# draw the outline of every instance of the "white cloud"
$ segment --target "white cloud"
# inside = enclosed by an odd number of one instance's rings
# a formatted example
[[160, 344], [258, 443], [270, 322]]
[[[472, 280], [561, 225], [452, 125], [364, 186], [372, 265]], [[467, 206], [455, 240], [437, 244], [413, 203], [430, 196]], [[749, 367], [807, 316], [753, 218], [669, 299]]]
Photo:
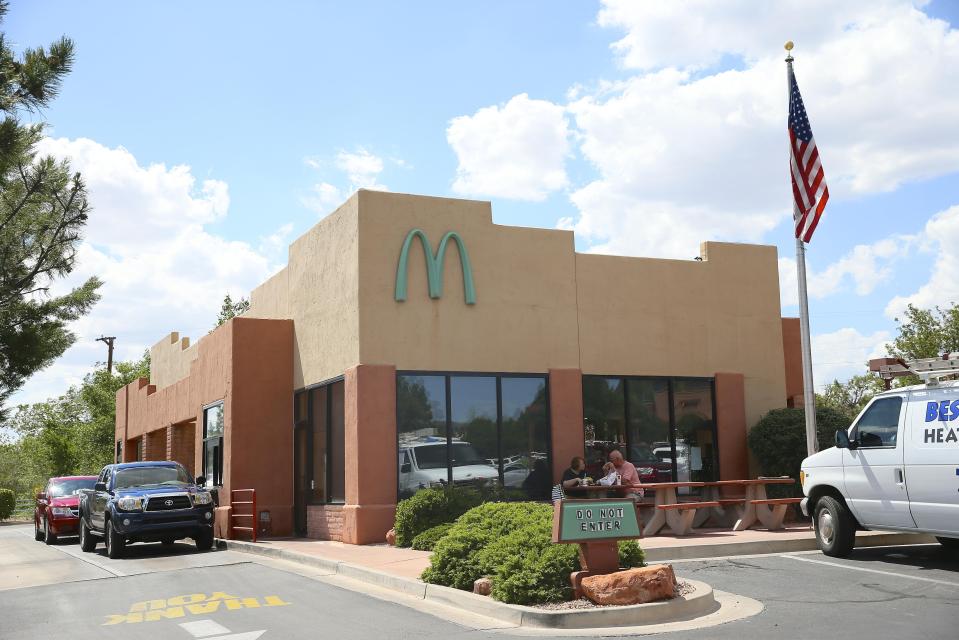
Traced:
[[899, 317], [909, 303], [921, 308], [947, 307], [959, 301], [959, 256], [955, 250], [959, 245], [959, 204], [933, 216], [924, 228], [921, 241], [923, 245], [930, 247], [935, 256], [933, 268], [929, 281], [911, 294], [893, 298], [886, 307], [885, 313], [890, 318]]
[[865, 373], [869, 359], [886, 356], [885, 344], [891, 339], [888, 331], [878, 331], [866, 336], [853, 328], [843, 328], [836, 331], [812, 336], [812, 355], [814, 384], [817, 390], [837, 379], [843, 382], [852, 376]]
[[[359, 189], [386, 191], [390, 190], [387, 186], [379, 182], [379, 178], [384, 169], [384, 160], [363, 147], [357, 147], [355, 152], [339, 151], [333, 160], [332, 165], [337, 172], [343, 174], [346, 184], [342, 187], [328, 181], [322, 181], [313, 185], [307, 194], [300, 197], [301, 204], [311, 210], [324, 215], [345, 201], [349, 194]], [[328, 173], [330, 163], [317, 156], [304, 158], [305, 164], [321, 173], [321, 175]], [[391, 163], [401, 168], [408, 169], [411, 167], [400, 158], [390, 158]]]
[[376, 190], [389, 190], [385, 186], [378, 183], [378, 178], [384, 167], [382, 158], [371, 153], [360, 146], [354, 153], [342, 151], [337, 154], [336, 161], [337, 168], [346, 173], [351, 185], [351, 192], [361, 188]]
[[924, 2], [911, 3], [898, 0], [783, 0], [776, 2], [757, 2], [753, 0], [677, 0], [636, 2], [632, 0], [604, 0], [597, 21], [600, 26], [622, 28], [627, 35], [611, 45], [624, 67], [643, 70], [665, 67], [702, 67], [717, 63], [724, 54], [740, 55], [747, 60], [755, 60], [774, 52], [779, 54], [786, 39], [793, 38], [804, 51], [840, 37], [850, 26], [862, 22], [865, 11], [879, 19], [900, 7], [928, 4]]
[[452, 186], [453, 192], [473, 196], [498, 197], [535, 201], [542, 201], [552, 192], [565, 188], [568, 181], [564, 164], [570, 152], [569, 125], [563, 107], [544, 100], [532, 100], [525, 93], [513, 97], [504, 105], [481, 108], [476, 113], [451, 119], [447, 132], [447, 139], [457, 156], [458, 162], [457, 176]]
[[[807, 287], [810, 298], [821, 299], [848, 289], [848, 285], [852, 284], [856, 294], [860, 296], [869, 295], [881, 284], [892, 276], [894, 263], [908, 256], [919, 240], [919, 236], [896, 235], [868, 245], [857, 245], [844, 256], [821, 271], [816, 271], [807, 253]], [[781, 303], [784, 307], [798, 305], [798, 288], [795, 258], [779, 258]]]
[[66, 279], [55, 284], [56, 293], [97, 274], [104, 282], [101, 300], [90, 314], [71, 325], [79, 341], [52, 367], [33, 377], [11, 402], [32, 401], [60, 394], [106, 356], [101, 344], [94, 341], [100, 334], [117, 336], [116, 359], [134, 358], [170, 331], [177, 330], [197, 341], [213, 326], [224, 293], [241, 298], [275, 269], [265, 251], [291, 231], [285, 226], [265, 239], [259, 251], [244, 242], [233, 241], [207, 231], [204, 225], [226, 216], [229, 203], [228, 185], [217, 180], [196, 181], [189, 167], [181, 165], [168, 168], [160, 164], [141, 166], [130, 152], [122, 148], [109, 149], [91, 140], [46, 140], [42, 146], [45, 152], [69, 158], [73, 169], [81, 172], [86, 181], [93, 206], [77, 256], [76, 270]]

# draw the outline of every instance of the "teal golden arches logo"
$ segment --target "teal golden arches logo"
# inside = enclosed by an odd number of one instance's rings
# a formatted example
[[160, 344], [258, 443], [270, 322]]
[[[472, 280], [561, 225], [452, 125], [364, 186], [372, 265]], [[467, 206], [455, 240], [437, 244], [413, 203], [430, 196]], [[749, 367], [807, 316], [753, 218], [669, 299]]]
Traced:
[[445, 255], [450, 239], [456, 243], [462, 272], [465, 303], [469, 305], [475, 304], [476, 296], [470, 260], [465, 244], [458, 233], [451, 231], [446, 233], [441, 240], [434, 256], [428, 238], [423, 230], [416, 228], [408, 233], [402, 246], [397, 270], [395, 286], [395, 301], [400, 302], [407, 300], [408, 268], [408, 254], [414, 239], [419, 239], [424, 253], [427, 274], [429, 297], [434, 299], [442, 298]]

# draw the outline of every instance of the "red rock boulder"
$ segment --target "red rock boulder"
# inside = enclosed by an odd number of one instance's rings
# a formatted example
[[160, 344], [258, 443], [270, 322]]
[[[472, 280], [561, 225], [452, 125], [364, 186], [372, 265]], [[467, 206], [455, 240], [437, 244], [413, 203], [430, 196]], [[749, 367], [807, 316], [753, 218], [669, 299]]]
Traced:
[[492, 588], [492, 582], [490, 578], [486, 577], [482, 577], [474, 581], [473, 593], [485, 596], [489, 596]]
[[582, 579], [581, 587], [584, 595], [593, 602], [602, 605], [633, 605], [673, 598], [675, 594], [676, 580], [672, 567], [668, 565], [654, 565], [646, 567], [630, 569], [610, 574], [589, 576]]
[[387, 544], [391, 546], [395, 546], [396, 535], [394, 529], [390, 529], [386, 534], [385, 540]]

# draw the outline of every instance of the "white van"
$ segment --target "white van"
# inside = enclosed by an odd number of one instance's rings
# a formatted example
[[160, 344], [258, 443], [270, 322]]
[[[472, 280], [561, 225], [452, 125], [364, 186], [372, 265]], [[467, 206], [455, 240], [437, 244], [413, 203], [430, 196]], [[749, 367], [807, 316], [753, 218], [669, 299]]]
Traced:
[[[819, 547], [826, 555], [844, 557], [853, 549], [856, 529], [925, 533], [934, 535], [948, 549], [959, 549], [959, 381], [932, 383], [894, 389], [875, 396], [862, 411], [847, 431], [836, 431], [836, 446], [807, 457], [802, 463], [800, 477], [805, 498], [801, 504], [803, 513], [812, 517]], [[922, 373], [898, 361], [906, 373]]]

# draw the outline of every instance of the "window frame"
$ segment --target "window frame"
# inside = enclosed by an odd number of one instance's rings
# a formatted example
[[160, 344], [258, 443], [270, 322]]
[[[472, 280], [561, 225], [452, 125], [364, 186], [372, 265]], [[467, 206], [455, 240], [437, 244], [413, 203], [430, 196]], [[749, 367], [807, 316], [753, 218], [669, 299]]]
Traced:
[[[202, 474], [206, 481], [204, 486], [212, 488], [223, 487], [225, 437], [227, 426], [225, 420], [225, 401], [221, 399], [202, 407], [203, 436], [202, 441]], [[223, 415], [223, 432], [213, 436], [208, 436], [208, 411], [218, 406], [222, 409]], [[214, 454], [213, 469], [207, 470], [207, 451], [208, 443], [218, 439], [218, 451]]]
[[[452, 425], [452, 390], [451, 377], [472, 377], [495, 378], [498, 469], [498, 479], [500, 487], [504, 487], [504, 468], [502, 452], [502, 433], [503, 417], [502, 394], [502, 378], [542, 379], [544, 384], [545, 419], [546, 423], [547, 466], [552, 473], [553, 452], [552, 431], [552, 421], [550, 401], [550, 378], [549, 373], [494, 371], [408, 370], [396, 370], [395, 380], [402, 376], [427, 377], [425, 376], [442, 377], [444, 381], [445, 399], [446, 456], [447, 486], [453, 486], [453, 472], [451, 452], [453, 434]], [[400, 451], [400, 424], [396, 423], [396, 452]], [[403, 499], [400, 495], [399, 476], [400, 470], [398, 466], [396, 481], [396, 494], [398, 500]], [[399, 418], [399, 394], [396, 392], [394, 415]], [[411, 450], [410, 453], [415, 461], [415, 452]]]
[[[582, 374], [582, 378], [616, 379], [621, 381], [623, 402], [625, 452], [623, 456], [627, 456], [632, 444], [629, 429], [631, 415], [630, 410], [629, 386], [630, 381], [651, 380], [664, 380], [667, 384], [667, 395], [669, 422], [668, 426], [672, 465], [671, 473], [673, 482], [677, 482], [679, 470], [677, 459], [676, 436], [677, 428], [675, 408], [674, 382], [679, 381], [709, 382], [710, 386], [712, 423], [716, 465], [716, 475], [718, 480], [720, 473], [721, 450], [719, 444], [719, 433], [717, 417], [716, 386], [715, 377], [701, 376], [670, 376], [636, 375]], [[584, 436], [583, 455], [587, 455]]]
[[[856, 450], [866, 449], [870, 450], [887, 449], [893, 450], [898, 448], [900, 440], [899, 436], [903, 426], [903, 408], [907, 403], [907, 399], [904, 395], [893, 394], [895, 395], [883, 396], [874, 399], [867, 405], [856, 419], [851, 429], [853, 437], [851, 439], [856, 445]], [[896, 443], [891, 445], [885, 444], [875, 446], [865, 445], [861, 444], [859, 435], [860, 424], [868, 411], [877, 404], [887, 400], [899, 400], [899, 413], [896, 428]]]

